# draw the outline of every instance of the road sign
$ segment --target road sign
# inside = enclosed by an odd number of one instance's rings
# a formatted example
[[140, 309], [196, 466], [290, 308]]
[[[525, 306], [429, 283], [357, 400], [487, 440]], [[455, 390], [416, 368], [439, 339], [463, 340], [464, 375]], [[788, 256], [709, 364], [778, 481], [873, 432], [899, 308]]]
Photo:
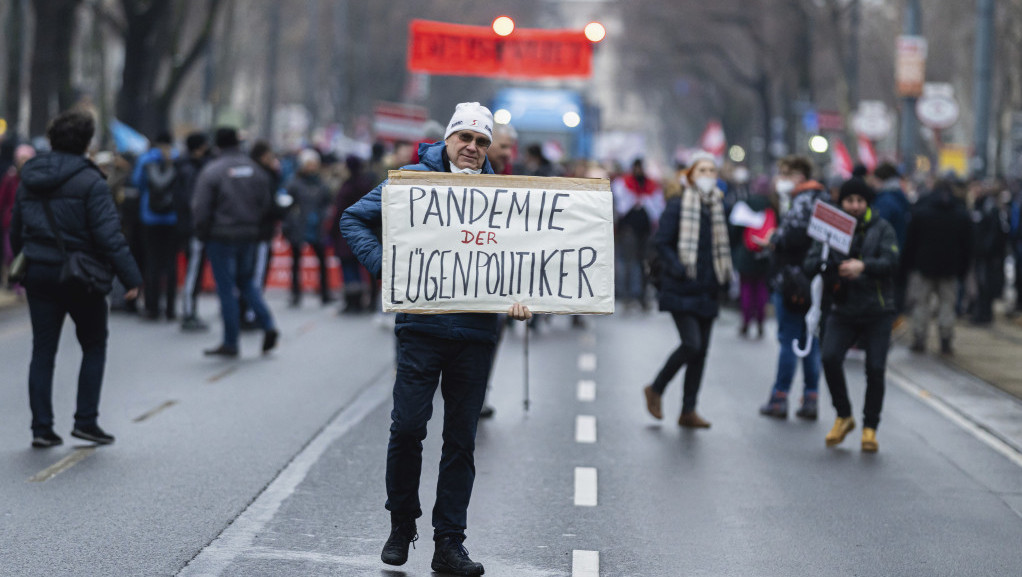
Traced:
[[852, 120], [853, 127], [857, 133], [872, 140], [881, 140], [889, 134], [893, 124], [886, 105], [883, 101], [870, 100], [872, 101], [862, 101]]
[[833, 206], [817, 200], [814, 206], [813, 212], [808, 229], [808, 233], [811, 238], [830, 245], [834, 249], [844, 254], [849, 253], [852, 240], [858, 220]]
[[944, 83], [926, 83], [923, 95], [918, 101], [916, 107], [916, 114], [923, 125], [934, 130], [941, 130], [949, 128], [957, 122], [960, 112], [959, 106], [955, 98], [953, 85]]
[[897, 38], [897, 51], [895, 71], [897, 93], [901, 97], [907, 97], [918, 98], [924, 91], [925, 71], [928, 48], [927, 40], [920, 36], [902, 35]]

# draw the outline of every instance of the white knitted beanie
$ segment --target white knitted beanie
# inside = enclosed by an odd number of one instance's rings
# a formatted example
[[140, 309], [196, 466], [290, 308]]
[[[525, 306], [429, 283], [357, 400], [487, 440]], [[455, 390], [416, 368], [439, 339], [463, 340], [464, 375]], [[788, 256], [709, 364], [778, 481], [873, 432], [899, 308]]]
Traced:
[[472, 130], [492, 139], [493, 135], [493, 117], [489, 109], [476, 102], [465, 102], [458, 104], [454, 113], [446, 129], [444, 136], [445, 140], [453, 133], [463, 130]]

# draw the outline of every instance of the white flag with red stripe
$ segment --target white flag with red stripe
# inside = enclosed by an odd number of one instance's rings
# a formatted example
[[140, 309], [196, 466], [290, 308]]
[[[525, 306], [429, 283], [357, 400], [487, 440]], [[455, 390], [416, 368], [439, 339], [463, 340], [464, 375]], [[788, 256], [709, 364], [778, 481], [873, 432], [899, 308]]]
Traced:
[[853, 167], [853, 163], [849, 152], [843, 141], [836, 138], [832, 150], [832, 162], [834, 171], [841, 177], [846, 179], [852, 177]]
[[866, 167], [869, 172], [871, 172], [877, 167], [877, 156], [872, 141], [868, 138], [860, 134], [858, 135], [857, 150], [859, 161]]
[[715, 119], [708, 122], [699, 142], [699, 147], [704, 150], [719, 158], [724, 155], [726, 147], [726, 137], [721, 123]]

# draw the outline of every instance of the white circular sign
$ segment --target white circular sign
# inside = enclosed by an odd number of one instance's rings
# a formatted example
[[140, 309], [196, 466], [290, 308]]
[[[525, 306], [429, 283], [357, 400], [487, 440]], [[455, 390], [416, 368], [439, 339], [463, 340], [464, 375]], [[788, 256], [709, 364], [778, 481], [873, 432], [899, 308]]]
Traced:
[[887, 137], [892, 128], [892, 122], [889, 115], [885, 112], [861, 111], [854, 116], [852, 121], [853, 127], [857, 133], [871, 140], [881, 140]]
[[916, 109], [916, 113], [920, 121], [930, 129], [941, 130], [949, 128], [955, 124], [958, 120], [960, 111], [959, 106], [955, 100], [951, 98], [941, 97], [929, 97], [925, 96], [917, 101]]

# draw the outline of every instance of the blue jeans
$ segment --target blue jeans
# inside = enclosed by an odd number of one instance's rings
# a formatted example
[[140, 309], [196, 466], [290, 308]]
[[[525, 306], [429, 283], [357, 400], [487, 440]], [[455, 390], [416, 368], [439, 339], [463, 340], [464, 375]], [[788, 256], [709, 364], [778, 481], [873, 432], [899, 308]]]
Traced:
[[254, 276], [257, 242], [235, 242], [209, 241], [206, 245], [206, 251], [212, 270], [221, 307], [221, 314], [224, 325], [224, 334], [223, 345], [237, 349], [239, 344], [240, 324], [240, 311], [238, 299], [235, 290], [239, 291], [253, 311], [261, 327], [265, 330], [275, 330], [274, 320], [254, 280]]
[[[780, 345], [776, 379], [773, 389], [774, 393], [789, 393], [794, 379], [799, 359], [792, 348], [792, 341], [798, 338], [801, 349], [804, 344], [805, 332], [805, 325], [804, 316], [793, 313], [784, 306], [780, 293], [775, 292], [772, 297], [778, 326], [778, 338]], [[814, 337], [809, 355], [802, 359], [802, 363], [804, 383], [804, 393], [818, 394], [818, 388], [821, 370], [821, 357], [819, 339]]]
[[394, 401], [386, 470], [387, 508], [394, 516], [414, 519], [422, 515], [419, 497], [419, 488], [422, 460], [422, 442], [427, 436], [427, 424], [432, 414], [434, 393], [439, 384], [444, 401], [443, 444], [432, 520], [435, 540], [450, 536], [463, 538], [467, 522], [467, 510], [475, 478], [474, 453], [477, 424], [493, 359], [495, 343], [489, 342], [450, 340], [404, 330], [398, 334], [397, 372], [393, 394]]

